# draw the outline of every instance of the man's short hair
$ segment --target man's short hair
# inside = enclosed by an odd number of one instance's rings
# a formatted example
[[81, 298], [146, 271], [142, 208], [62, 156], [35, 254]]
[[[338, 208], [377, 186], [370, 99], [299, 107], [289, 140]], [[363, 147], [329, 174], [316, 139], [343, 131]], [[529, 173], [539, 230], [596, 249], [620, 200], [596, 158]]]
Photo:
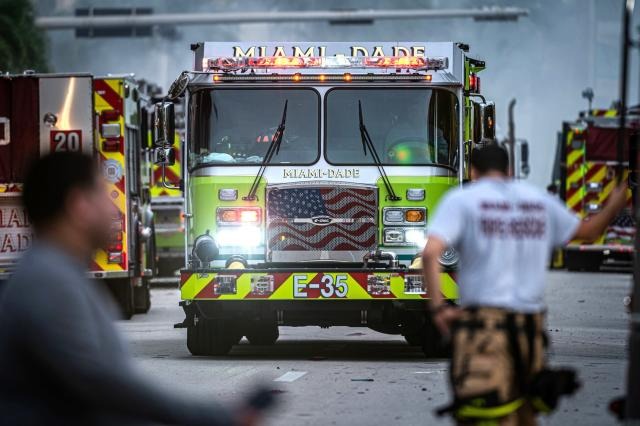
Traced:
[[481, 147], [477, 147], [473, 149], [470, 160], [471, 166], [477, 170], [481, 174], [485, 174], [491, 171], [497, 171], [508, 175], [509, 158], [505, 149], [496, 144], [491, 144]]
[[31, 166], [24, 180], [23, 197], [24, 206], [33, 226], [37, 229], [41, 229], [63, 214], [65, 204], [71, 192], [76, 189], [90, 189], [96, 185], [98, 176], [93, 159], [87, 155], [71, 152], [56, 152], [44, 156], [35, 161]]

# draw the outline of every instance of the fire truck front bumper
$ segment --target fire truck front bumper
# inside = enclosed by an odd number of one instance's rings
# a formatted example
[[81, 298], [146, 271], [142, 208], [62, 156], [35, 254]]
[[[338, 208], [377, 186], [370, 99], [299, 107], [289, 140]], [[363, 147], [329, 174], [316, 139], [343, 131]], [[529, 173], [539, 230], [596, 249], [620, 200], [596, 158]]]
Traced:
[[[282, 301], [295, 302], [312, 301], [316, 302], [337, 301], [413, 300], [418, 301], [429, 298], [423, 286], [421, 270], [404, 270], [392, 271], [360, 269], [338, 270], [243, 269], [237, 270], [225, 269], [211, 270], [182, 270], [180, 285], [182, 301]], [[457, 299], [457, 286], [453, 272], [443, 272], [442, 277], [442, 292], [447, 299]]]

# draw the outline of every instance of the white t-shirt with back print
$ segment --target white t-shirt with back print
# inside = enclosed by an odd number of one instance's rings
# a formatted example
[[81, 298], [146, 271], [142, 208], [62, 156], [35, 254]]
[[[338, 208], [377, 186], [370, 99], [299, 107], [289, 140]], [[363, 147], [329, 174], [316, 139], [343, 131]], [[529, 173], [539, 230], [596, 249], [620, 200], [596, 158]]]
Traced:
[[496, 178], [483, 178], [462, 188], [453, 189], [443, 197], [428, 225], [429, 236], [437, 236], [460, 253], [458, 269], [459, 300], [460, 306], [486, 306], [499, 307], [527, 313], [541, 312], [544, 308], [543, 296], [547, 269], [552, 249], [570, 240], [579, 226], [580, 219], [572, 213], [556, 198], [526, 183]]

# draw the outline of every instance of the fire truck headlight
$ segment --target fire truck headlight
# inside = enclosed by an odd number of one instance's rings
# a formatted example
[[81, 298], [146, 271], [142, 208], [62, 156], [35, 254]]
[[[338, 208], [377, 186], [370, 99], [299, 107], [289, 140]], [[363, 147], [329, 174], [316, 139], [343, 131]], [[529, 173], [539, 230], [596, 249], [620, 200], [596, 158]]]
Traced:
[[219, 229], [216, 235], [216, 241], [220, 247], [236, 247], [251, 248], [259, 246], [262, 242], [262, 233], [260, 227], [250, 226], [235, 226], [233, 227], [226, 227]]
[[421, 248], [425, 246], [426, 242], [425, 229], [407, 229], [405, 232], [405, 242], [415, 244]]
[[203, 234], [197, 237], [194, 242], [193, 252], [194, 256], [198, 258], [202, 263], [209, 263], [213, 261], [217, 256], [219, 252], [216, 242], [212, 236], [207, 233]]
[[459, 260], [459, 254], [455, 249], [451, 248], [446, 248], [442, 253], [439, 260], [440, 264], [445, 267], [452, 267], [456, 266]]

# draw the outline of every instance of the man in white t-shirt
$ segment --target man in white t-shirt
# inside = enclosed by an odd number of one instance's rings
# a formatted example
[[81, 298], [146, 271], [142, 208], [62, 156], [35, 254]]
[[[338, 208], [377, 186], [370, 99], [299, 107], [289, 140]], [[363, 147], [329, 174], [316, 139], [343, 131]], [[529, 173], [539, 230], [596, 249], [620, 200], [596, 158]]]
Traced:
[[[554, 408], [558, 395], [538, 395], [534, 389], [544, 388], [540, 381], [557, 380], [559, 376], [545, 367], [544, 303], [543, 299], [547, 265], [553, 248], [574, 239], [595, 240], [627, 202], [627, 185], [623, 184], [614, 189], [601, 212], [582, 221], [572, 213], [556, 198], [525, 183], [511, 180], [507, 177], [508, 159], [506, 151], [495, 144], [473, 150], [471, 158], [471, 177], [475, 182], [451, 191], [442, 199], [429, 223], [429, 239], [423, 253], [424, 276], [434, 323], [443, 336], [450, 338], [452, 349], [451, 375], [454, 401], [449, 410], [461, 425], [490, 419], [500, 424], [528, 425], [535, 424], [535, 413]], [[456, 248], [460, 257], [458, 268], [459, 306], [447, 305], [441, 293], [439, 256], [446, 247]]]

